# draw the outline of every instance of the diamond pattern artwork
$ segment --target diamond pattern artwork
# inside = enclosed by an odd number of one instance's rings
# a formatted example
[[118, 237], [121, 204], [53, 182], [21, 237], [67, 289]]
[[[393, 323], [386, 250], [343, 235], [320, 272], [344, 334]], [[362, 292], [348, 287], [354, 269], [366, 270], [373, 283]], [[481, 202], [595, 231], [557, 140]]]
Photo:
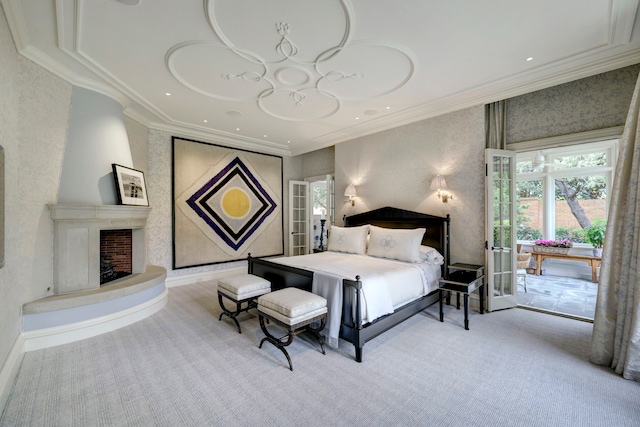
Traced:
[[239, 157], [235, 157], [232, 161], [187, 199], [186, 203], [227, 245], [237, 251], [259, 229], [261, 224], [273, 213], [277, 206], [273, 199]]
[[173, 137], [174, 174], [173, 178], [174, 204], [173, 246], [174, 268], [183, 268], [244, 259], [249, 253], [256, 257], [280, 255], [284, 253], [282, 209], [282, 157], [251, 152]]

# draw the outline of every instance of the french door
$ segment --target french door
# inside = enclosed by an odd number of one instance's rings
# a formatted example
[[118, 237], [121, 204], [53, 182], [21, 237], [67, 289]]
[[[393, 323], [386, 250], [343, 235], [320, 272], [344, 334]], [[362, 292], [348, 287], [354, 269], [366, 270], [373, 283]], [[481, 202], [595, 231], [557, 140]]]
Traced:
[[516, 244], [516, 192], [515, 151], [488, 149], [485, 151], [486, 171], [486, 227], [486, 259], [487, 271], [485, 276], [488, 290], [487, 309], [491, 311], [514, 307], [517, 305], [516, 266], [517, 259], [515, 250]]
[[309, 182], [305, 181], [289, 181], [289, 256], [302, 255], [310, 253], [312, 231], [310, 225], [310, 199]]

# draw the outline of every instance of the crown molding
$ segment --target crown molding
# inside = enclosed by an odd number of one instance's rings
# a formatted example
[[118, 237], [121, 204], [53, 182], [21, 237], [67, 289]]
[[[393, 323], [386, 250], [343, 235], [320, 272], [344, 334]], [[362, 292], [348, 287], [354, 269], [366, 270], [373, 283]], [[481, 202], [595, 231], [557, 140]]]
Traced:
[[283, 156], [292, 156], [292, 152], [287, 148], [268, 142], [259, 140], [251, 140], [228, 135], [213, 131], [202, 131], [189, 126], [184, 126], [168, 123], [151, 122], [146, 126], [150, 129], [158, 130], [177, 135], [193, 138], [202, 139], [216, 143], [223, 143], [231, 147], [268, 154], [273, 154]]
[[537, 78], [531, 76], [541, 71], [537, 69], [526, 74], [520, 74], [511, 78], [511, 80], [531, 78], [522, 84], [513, 84], [508, 89], [500, 90], [496, 89], [497, 82], [471, 88], [454, 96], [395, 113], [384, 118], [370, 123], [363, 123], [353, 127], [326, 134], [320, 137], [299, 143], [291, 150], [294, 155], [302, 154], [342, 142], [358, 138], [431, 118], [495, 101], [514, 97], [566, 83], [627, 66], [640, 63], [640, 47], [583, 66], [579, 64], [569, 70], [560, 71], [548, 76]]

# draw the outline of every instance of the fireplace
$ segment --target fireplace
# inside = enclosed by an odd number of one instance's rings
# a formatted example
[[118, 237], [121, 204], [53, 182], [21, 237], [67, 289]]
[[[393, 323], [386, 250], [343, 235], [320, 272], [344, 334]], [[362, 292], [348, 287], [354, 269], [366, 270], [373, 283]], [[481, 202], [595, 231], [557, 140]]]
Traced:
[[132, 236], [132, 229], [122, 229], [118, 230], [100, 230], [100, 286], [131, 274]]
[[[113, 270], [125, 269], [131, 274], [143, 273], [146, 269], [146, 224], [151, 208], [136, 206], [114, 205], [52, 205], [48, 205], [54, 225], [54, 294], [64, 294], [81, 291], [99, 289], [101, 284], [101, 262], [106, 261], [118, 266]], [[119, 254], [116, 258], [115, 252], [103, 257], [101, 235], [108, 235], [110, 240], [118, 240], [130, 249], [124, 251], [128, 261], [121, 263]]]

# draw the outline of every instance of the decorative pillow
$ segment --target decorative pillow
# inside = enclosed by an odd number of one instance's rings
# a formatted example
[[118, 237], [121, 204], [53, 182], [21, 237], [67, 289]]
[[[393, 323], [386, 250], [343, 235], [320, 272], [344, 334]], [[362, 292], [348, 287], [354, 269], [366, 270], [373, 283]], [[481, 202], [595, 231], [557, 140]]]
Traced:
[[421, 262], [420, 251], [420, 245], [424, 234], [426, 230], [425, 228], [411, 229], [390, 229], [373, 226], [370, 226], [370, 241], [368, 251], [368, 255], [378, 257], [394, 259], [409, 262]]
[[444, 262], [444, 258], [435, 248], [428, 246], [420, 246], [420, 252], [421, 260], [429, 264], [436, 265], [442, 265]]
[[353, 227], [344, 227], [332, 226], [329, 232], [328, 243], [328, 251], [341, 252], [363, 255], [366, 253], [366, 248], [369, 225], [363, 225], [365, 226]]

